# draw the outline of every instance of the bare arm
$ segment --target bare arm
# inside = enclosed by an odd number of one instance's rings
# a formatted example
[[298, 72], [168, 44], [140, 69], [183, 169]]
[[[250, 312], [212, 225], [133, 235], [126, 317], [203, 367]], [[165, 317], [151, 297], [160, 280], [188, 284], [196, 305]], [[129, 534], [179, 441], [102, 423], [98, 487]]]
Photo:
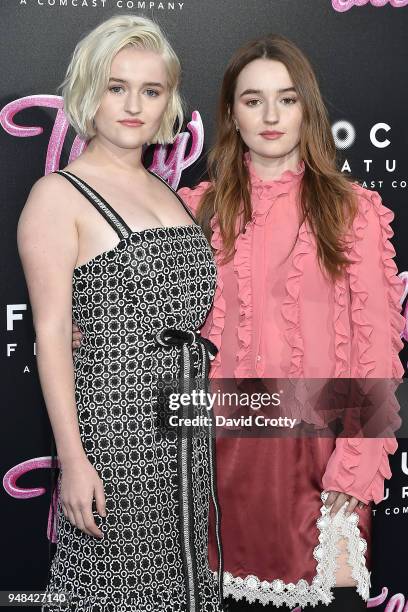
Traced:
[[72, 323], [72, 277], [78, 254], [78, 237], [75, 219], [75, 207], [71, 206], [61, 182], [61, 177], [49, 175], [37, 181], [30, 193], [18, 223], [18, 247], [28, 287], [36, 334], [38, 370], [43, 394], [54, 435], [63, 476], [63, 481], [66, 473], [63, 501], [69, 520], [88, 533], [84, 520], [84, 515], [94, 535], [101, 535], [93, 520], [91, 509], [93, 492], [97, 500], [98, 512], [102, 509], [101, 481], [88, 460], [81, 442], [77, 414], [73, 363], [71, 345]]
[[68, 350], [67, 333], [71, 332], [72, 272], [77, 258], [78, 240], [73, 214], [62, 205], [59, 187], [53, 177], [46, 177], [35, 184], [31, 191], [19, 221], [18, 230], [18, 247], [28, 287], [36, 335], [38, 368], [43, 393], [54, 434], [61, 464], [84, 453], [80, 439], [75, 401], [72, 353]]

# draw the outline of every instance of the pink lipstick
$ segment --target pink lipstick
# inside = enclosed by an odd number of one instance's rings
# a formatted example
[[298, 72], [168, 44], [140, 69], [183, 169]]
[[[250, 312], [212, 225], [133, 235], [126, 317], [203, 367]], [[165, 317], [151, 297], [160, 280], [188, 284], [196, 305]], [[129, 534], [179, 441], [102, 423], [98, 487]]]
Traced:
[[274, 140], [280, 138], [280, 137], [285, 134], [283, 132], [275, 131], [271, 131], [267, 130], [269, 131], [264, 131], [261, 133], [259, 134], [264, 138], [270, 140]]
[[128, 119], [124, 120], [121, 120], [118, 122], [125, 126], [130, 127], [139, 127], [142, 125], [144, 125], [144, 122], [138, 119]]

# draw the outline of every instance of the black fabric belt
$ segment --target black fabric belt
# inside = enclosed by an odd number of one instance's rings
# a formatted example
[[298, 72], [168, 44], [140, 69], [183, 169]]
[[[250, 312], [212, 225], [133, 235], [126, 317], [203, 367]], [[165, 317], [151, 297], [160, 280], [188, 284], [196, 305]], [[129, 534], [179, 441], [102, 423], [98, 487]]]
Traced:
[[[178, 393], [190, 393], [199, 381], [200, 390], [204, 391], [205, 404], [207, 408], [208, 379], [210, 362], [217, 356], [218, 349], [211, 341], [201, 336], [199, 331], [165, 328], [156, 334], [156, 339], [159, 344], [166, 347], [180, 347], [180, 374], [178, 382]], [[215, 440], [213, 430], [213, 424], [208, 429], [208, 444], [211, 494], [214, 506], [216, 519], [215, 531], [218, 553], [218, 567], [217, 578], [220, 604], [223, 608], [223, 555], [221, 539], [221, 511], [218, 501], [216, 477]], [[188, 610], [192, 612], [198, 609], [193, 602], [197, 602], [198, 596], [197, 590], [191, 584], [187, 585], [188, 601]], [[187, 455], [192, 454], [191, 437], [191, 427], [182, 426], [178, 428], [180, 437], [187, 440]], [[188, 466], [187, 483], [190, 513], [192, 511], [192, 497], [190, 476], [191, 466], [191, 455], [180, 460], [187, 461]], [[195, 378], [194, 356], [192, 351], [192, 347], [198, 347], [201, 360], [201, 374]], [[190, 551], [183, 550], [186, 554], [190, 553], [191, 557], [195, 558], [194, 549], [191, 543], [194, 539], [194, 534], [190, 532]], [[206, 410], [211, 423], [212, 421], [212, 410]], [[194, 575], [193, 583], [198, 581]], [[182, 506], [185, 512], [187, 506]], [[182, 522], [184, 517], [180, 517]]]
[[180, 392], [187, 392], [191, 389], [194, 376], [194, 362], [191, 347], [196, 346], [200, 346], [201, 358], [201, 379], [205, 388], [208, 379], [209, 369], [209, 362], [215, 358], [218, 352], [217, 347], [209, 340], [201, 336], [199, 331], [186, 330], [188, 331], [173, 328], [163, 328], [156, 336], [157, 342], [163, 346], [171, 347], [176, 346], [181, 347], [180, 376]]

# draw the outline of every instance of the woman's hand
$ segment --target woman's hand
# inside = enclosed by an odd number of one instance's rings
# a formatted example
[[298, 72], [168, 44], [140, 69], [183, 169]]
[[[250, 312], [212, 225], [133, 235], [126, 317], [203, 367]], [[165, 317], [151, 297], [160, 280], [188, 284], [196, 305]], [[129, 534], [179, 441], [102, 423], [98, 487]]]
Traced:
[[74, 350], [80, 346], [82, 338], [82, 334], [79, 329], [77, 325], [73, 322], [72, 329], [72, 346], [73, 350]]
[[344, 515], [348, 516], [354, 511], [356, 507], [361, 508], [365, 508], [367, 504], [365, 504], [356, 498], [347, 494], [335, 491], [330, 491], [327, 499], [325, 503], [326, 507], [332, 506], [330, 512], [330, 516], [333, 517], [343, 505], [347, 500], [349, 503]]
[[104, 490], [102, 481], [95, 469], [86, 457], [82, 457], [77, 459], [70, 459], [67, 463], [62, 465], [61, 488], [61, 503], [65, 517], [74, 525], [89, 535], [103, 539], [103, 535], [100, 529], [96, 525], [92, 511], [92, 503], [94, 496], [96, 501], [96, 508], [99, 515], [105, 517], [106, 515]]

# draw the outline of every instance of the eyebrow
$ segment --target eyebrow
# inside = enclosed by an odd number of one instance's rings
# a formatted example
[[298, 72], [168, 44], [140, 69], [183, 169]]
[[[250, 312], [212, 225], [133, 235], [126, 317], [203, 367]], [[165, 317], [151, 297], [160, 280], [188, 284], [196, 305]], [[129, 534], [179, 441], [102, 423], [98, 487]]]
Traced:
[[[163, 84], [159, 82], [147, 82], [143, 83], [143, 86], [152, 86], [157, 87], [164, 88]], [[124, 83], [127, 83], [127, 81], [123, 79], [113, 77], [109, 77], [109, 82], [112, 81]]]
[[[260, 90], [252, 89], [248, 89], [246, 90], [240, 94], [240, 98], [241, 97], [248, 94], [259, 94], [263, 92]], [[278, 94], [289, 92], [296, 92], [296, 88], [294, 87], [290, 87], [286, 88], [278, 89], [277, 92]]]

